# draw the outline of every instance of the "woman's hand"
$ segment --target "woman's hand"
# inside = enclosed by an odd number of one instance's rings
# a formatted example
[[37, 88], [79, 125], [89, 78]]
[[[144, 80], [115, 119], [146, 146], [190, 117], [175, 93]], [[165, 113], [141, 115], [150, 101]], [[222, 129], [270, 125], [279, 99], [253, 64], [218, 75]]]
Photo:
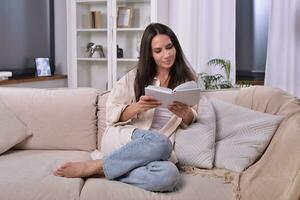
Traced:
[[136, 115], [142, 112], [144, 112], [150, 109], [155, 108], [161, 105], [161, 103], [157, 100], [153, 99], [155, 98], [151, 96], [141, 96], [138, 102], [132, 104], [126, 107], [124, 111], [122, 113], [119, 121], [126, 121], [130, 119]]
[[191, 124], [194, 116], [193, 115], [192, 109], [187, 105], [183, 103], [176, 101], [172, 102], [168, 107], [168, 109], [173, 113], [179, 117], [182, 118], [184, 123], [188, 125]]
[[157, 100], [153, 98], [155, 97], [149, 96], [148, 96], [144, 95], [146, 96], [141, 96], [139, 99], [139, 100], [136, 104], [138, 112], [137, 113], [145, 112], [146, 111], [150, 109], [155, 108], [161, 105], [161, 103]]

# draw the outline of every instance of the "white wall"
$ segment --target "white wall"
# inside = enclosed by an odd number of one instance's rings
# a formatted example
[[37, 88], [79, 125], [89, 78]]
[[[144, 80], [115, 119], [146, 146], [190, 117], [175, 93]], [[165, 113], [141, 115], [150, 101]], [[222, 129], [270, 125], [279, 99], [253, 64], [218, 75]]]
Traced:
[[157, 22], [164, 24], [168, 26], [169, 26], [169, 6], [172, 0], [159, 0], [157, 1], [158, 5], [156, 5], [157, 11]]
[[66, 0], [54, 0], [55, 24], [55, 56], [56, 74], [67, 74], [67, 31], [66, 10]]

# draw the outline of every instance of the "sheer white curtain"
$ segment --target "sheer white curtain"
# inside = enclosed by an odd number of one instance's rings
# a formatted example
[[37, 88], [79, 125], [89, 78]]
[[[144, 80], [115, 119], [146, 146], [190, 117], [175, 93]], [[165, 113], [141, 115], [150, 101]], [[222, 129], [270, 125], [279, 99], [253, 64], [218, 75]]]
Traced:
[[232, 63], [231, 74], [231, 80], [235, 83], [235, 0], [169, 0], [169, 25], [176, 34], [182, 46], [184, 52], [188, 60], [196, 72], [211, 72], [218, 73], [221, 71], [217, 68], [208, 68], [206, 64], [210, 59], [219, 58], [229, 59]]
[[268, 45], [267, 54], [266, 74], [265, 79], [265, 85], [281, 88], [298, 97], [300, 97], [300, 0], [272, 0], [270, 6], [271, 4], [269, 23]]

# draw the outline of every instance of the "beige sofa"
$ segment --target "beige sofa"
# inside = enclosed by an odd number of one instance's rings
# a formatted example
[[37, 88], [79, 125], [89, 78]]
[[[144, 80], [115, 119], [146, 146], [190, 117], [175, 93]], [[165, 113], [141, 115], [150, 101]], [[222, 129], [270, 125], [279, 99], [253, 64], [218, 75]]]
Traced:
[[276, 132], [270, 144], [260, 159], [242, 173], [221, 169], [215, 169], [207, 170], [188, 167], [184, 167], [182, 173], [183, 180], [180, 187], [177, 191], [169, 193], [152, 193], [120, 182], [107, 180], [102, 178], [74, 179], [58, 177], [52, 175], [53, 170], [67, 161], [80, 161], [90, 159], [90, 152], [97, 148], [100, 149], [100, 143], [105, 124], [105, 103], [108, 93], [99, 94], [98, 90], [89, 88], [73, 89], [36, 89], [0, 88], [0, 98], [29, 128], [33, 135], [0, 156], [0, 200], [14, 200], [18, 199], [27, 200], [71, 200], [80, 199], [84, 200], [117, 199], [139, 200], [144, 199], [164, 199], [219, 200], [235, 199], [252, 200], [300, 200], [300, 109], [299, 100], [278, 89], [258, 86], [246, 89], [208, 92], [203, 92], [202, 95], [213, 96], [220, 99], [259, 111], [285, 116]]

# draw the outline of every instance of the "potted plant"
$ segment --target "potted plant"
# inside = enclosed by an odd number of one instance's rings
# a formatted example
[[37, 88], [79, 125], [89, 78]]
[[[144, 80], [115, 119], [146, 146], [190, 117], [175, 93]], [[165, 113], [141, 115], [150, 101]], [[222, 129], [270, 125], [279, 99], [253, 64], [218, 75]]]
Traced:
[[200, 80], [202, 83], [202, 87], [207, 90], [215, 89], [232, 88], [233, 86], [231, 83], [230, 78], [231, 64], [230, 60], [215, 58], [216, 59], [209, 60], [207, 64], [210, 66], [218, 66], [225, 71], [225, 73], [226, 79], [222, 74], [208, 75], [207, 73], [203, 72], [198, 74], [198, 76]]
[[216, 58], [214, 59], [213, 59], [207, 62], [209, 63], [206, 63], [210, 66], [214, 65], [215, 66], [220, 66], [221, 69], [224, 69], [226, 77], [226, 81], [230, 82], [230, 78], [231, 64], [230, 60], [221, 59], [217, 58]]

